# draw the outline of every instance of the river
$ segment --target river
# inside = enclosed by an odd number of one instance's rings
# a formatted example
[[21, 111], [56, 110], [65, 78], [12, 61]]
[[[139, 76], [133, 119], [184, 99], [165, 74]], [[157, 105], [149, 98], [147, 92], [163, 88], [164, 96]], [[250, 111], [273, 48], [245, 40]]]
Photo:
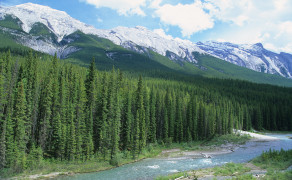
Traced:
[[250, 141], [245, 144], [240, 146], [235, 152], [213, 156], [211, 159], [203, 158], [191, 159], [193, 158], [173, 158], [169, 159], [161, 158], [155, 158], [147, 159], [137, 162], [130, 164], [124, 165], [120, 167], [104, 171], [99, 172], [82, 174], [78, 174], [71, 176], [58, 178], [64, 180], [68, 179], [85, 180], [146, 180], [150, 180], [160, 175], [165, 175], [177, 172], [196, 169], [204, 168], [208, 167], [219, 166], [229, 162], [240, 163], [248, 162], [250, 160], [258, 156], [264, 151], [266, 151], [270, 149], [279, 150], [282, 148], [285, 150], [292, 149], [292, 140], [288, 138], [288, 136], [292, 137], [292, 134], [266, 134], [269, 136], [276, 137], [280, 140], [272, 141], [265, 141], [261, 142], [257, 141]]

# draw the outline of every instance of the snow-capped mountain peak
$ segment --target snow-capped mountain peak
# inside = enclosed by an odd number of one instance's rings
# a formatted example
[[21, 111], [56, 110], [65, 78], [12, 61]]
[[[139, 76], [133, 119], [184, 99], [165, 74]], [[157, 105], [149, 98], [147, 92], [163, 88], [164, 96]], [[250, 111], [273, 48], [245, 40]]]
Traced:
[[49, 7], [30, 3], [9, 7], [0, 8], [0, 17], [4, 18], [5, 14], [11, 14], [17, 17], [21, 20], [23, 30], [28, 33], [32, 28], [35, 23], [39, 22], [47, 26], [58, 38], [59, 43], [63, 38], [63, 37], [72, 33], [79, 30], [86, 34], [91, 34], [96, 35], [100, 37], [106, 38], [112, 41], [117, 45], [121, 45], [127, 48], [132, 48], [136, 45], [145, 47], [150, 49], [162, 55], [166, 55], [167, 51], [173, 53], [183, 59], [190, 61], [195, 61], [192, 55], [193, 50], [203, 53], [205, 53], [200, 49], [193, 43], [189, 41], [179, 39], [169, 38], [163, 37], [156, 33], [146, 28], [141, 26], [137, 26], [133, 28], [123, 27], [117, 27], [111, 30], [105, 30], [97, 29], [92, 26], [87, 25], [71, 17], [65, 12], [56, 10]]
[[18, 5], [10, 7], [2, 7], [0, 10], [0, 17], [4, 18], [5, 14], [11, 14], [15, 16], [21, 20], [22, 24], [22, 28], [25, 32], [29, 33], [33, 25], [38, 22], [42, 23], [48, 27], [58, 38], [58, 41], [61, 41], [64, 36], [72, 33], [79, 29], [84, 29], [85, 31], [89, 31], [94, 29], [94, 27], [85, 24], [69, 16], [66, 12], [53, 9], [47, 6], [40, 5], [31, 3], [26, 3], [24, 4]]
[[234, 64], [248, 68], [256, 71], [261, 72], [272, 74], [278, 74], [285, 77], [292, 78], [292, 65], [291, 67], [292, 59], [292, 55], [290, 54], [283, 55], [283, 53], [278, 54], [265, 49], [261, 43], [251, 44], [234, 44], [227, 42], [223, 42], [209, 41], [204, 43], [200, 42], [197, 43], [198, 47], [210, 54], [224, 60]]
[[193, 43], [189, 41], [176, 38], [167, 38], [160, 35], [159, 34], [141, 26], [137, 26], [133, 28], [125, 27], [117, 27], [111, 30], [100, 30], [96, 35], [109, 39], [115, 43], [115, 44], [122, 45], [128, 42], [132, 42], [140, 46], [148, 48], [160, 54], [165, 56], [168, 51], [173, 53], [181, 57], [181, 58], [185, 58], [189, 61], [195, 61], [191, 53], [195, 51], [198, 52], [203, 53], [205, 52], [200, 49]]
[[[0, 7], [0, 20], [5, 18], [7, 14], [17, 18], [21, 21], [19, 23], [24, 31], [29, 34], [35, 23], [42, 23], [53, 33], [57, 36], [57, 41], [60, 42], [64, 37], [73, 33], [78, 30], [86, 34], [91, 34], [111, 40], [114, 43], [128, 49], [141, 53], [145, 53], [149, 55], [149, 49], [175, 61], [182, 61], [197, 62], [192, 52], [206, 53], [231, 63], [251, 69], [256, 71], [274, 74], [278, 74], [282, 76], [292, 78], [292, 55], [285, 53], [276, 54], [265, 49], [261, 43], [253, 44], [243, 44], [239, 45], [226, 42], [221, 42], [211, 41], [194, 43], [190, 41], [172, 37], [159, 30], [150, 30], [142, 26], [130, 27], [117, 27], [109, 30], [97, 29], [71, 17], [66, 12], [53, 9], [47, 6], [39, 5], [31, 3], [28, 3], [10, 7]], [[69, 45], [56, 44], [50, 39], [43, 40], [33, 36], [29, 36], [27, 35], [19, 35], [19, 43], [30, 47], [36, 50], [52, 54], [56, 52], [60, 52], [60, 57], [66, 57], [67, 54], [78, 51], [79, 47], [72, 47]], [[20, 36], [28, 36], [25, 38]]]

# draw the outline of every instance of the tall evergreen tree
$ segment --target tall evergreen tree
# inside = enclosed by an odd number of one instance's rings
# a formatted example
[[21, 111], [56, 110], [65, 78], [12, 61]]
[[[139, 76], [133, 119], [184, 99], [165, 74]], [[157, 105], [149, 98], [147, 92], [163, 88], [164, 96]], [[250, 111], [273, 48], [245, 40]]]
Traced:
[[15, 168], [20, 169], [24, 169], [26, 166], [26, 162], [22, 161], [26, 158], [26, 151], [27, 135], [25, 132], [25, 125], [27, 120], [26, 113], [26, 101], [23, 83], [24, 82], [20, 81], [18, 86], [17, 93], [15, 101], [15, 110], [13, 115], [14, 129], [14, 140], [15, 150], [14, 148], [15, 154], [15, 159], [14, 164]]
[[1, 169], [5, 166], [6, 162], [6, 141], [5, 136], [6, 138], [6, 132], [7, 122], [5, 119], [4, 112], [4, 108], [6, 104], [6, 97], [4, 73], [4, 63], [1, 57], [0, 60], [0, 169]]
[[149, 137], [149, 141], [153, 143], [156, 142], [156, 128], [157, 130], [156, 123], [156, 94], [154, 92], [153, 87], [152, 89], [150, 97], [151, 95], [151, 103], [150, 114], [150, 118], [149, 133], [148, 132]]

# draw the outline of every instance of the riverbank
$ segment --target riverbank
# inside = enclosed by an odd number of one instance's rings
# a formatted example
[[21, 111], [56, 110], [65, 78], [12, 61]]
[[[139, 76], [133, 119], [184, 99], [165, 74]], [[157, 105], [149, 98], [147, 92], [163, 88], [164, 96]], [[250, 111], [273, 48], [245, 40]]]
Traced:
[[[46, 179], [55, 178], [59, 176], [69, 176], [77, 174], [97, 172], [112, 169], [117, 167], [110, 164], [109, 162], [109, 158], [104, 159], [100, 158], [94, 158], [85, 162], [79, 161], [62, 161], [62, 162], [54, 160], [48, 160], [43, 162], [37, 169], [29, 170], [25, 170], [24, 172], [17, 174], [9, 174], [9, 170], [0, 172], [0, 179]], [[155, 148], [149, 147], [143, 151], [135, 160], [131, 158], [130, 152], [119, 153], [119, 166], [132, 163], [148, 158], [155, 157], [163, 151], [159, 148]]]
[[[167, 151], [173, 151], [174, 154], [176, 152], [173, 149], [180, 149], [177, 152], [182, 153], [183, 157], [187, 155], [194, 157], [195, 156], [194, 151], [197, 151], [197, 155], [201, 156], [205, 154], [219, 153], [219, 149], [221, 149], [220, 153], [228, 153], [237, 146], [239, 146], [249, 140], [251, 138], [247, 135], [232, 134], [232, 135], [217, 136], [207, 141], [199, 141], [188, 143], [175, 143], [162, 145], [158, 144], [153, 144], [148, 146], [142, 153], [137, 160], [133, 160], [130, 156], [130, 152], [124, 152], [119, 154], [120, 160], [119, 165], [129, 164], [146, 158], [166, 157]], [[85, 162], [67, 162], [49, 161], [45, 161], [43, 165], [38, 169], [23, 172], [22, 174], [14, 175], [13, 179], [42, 179], [65, 175], [65, 176], [82, 173], [96, 172], [111, 169], [116, 167], [108, 164], [108, 159], [105, 160], [99, 159], [89, 161]]]
[[185, 158], [183, 159], [192, 158], [212, 158], [213, 156], [231, 153], [235, 151], [248, 141], [271, 141], [278, 140], [278, 138], [262, 135], [245, 131], [234, 131], [234, 134], [230, 135], [224, 135], [219, 137], [215, 137], [209, 141], [206, 141], [192, 148], [176, 148], [164, 150], [161, 153], [158, 157], [161, 158], [166, 158], [171, 160], [180, 159]]
[[234, 130], [234, 132], [239, 134], [242, 135], [250, 135], [248, 136], [252, 137], [252, 141], [270, 141], [279, 140], [278, 138], [269, 136], [262, 134], [250, 132], [239, 130]]
[[[242, 179], [246, 180], [253, 179], [274, 179], [281, 180], [292, 179], [292, 150], [278, 150], [278, 151], [270, 149], [259, 156], [246, 163], [228, 163], [221, 166], [214, 167], [210, 168], [206, 168], [195, 170], [186, 171], [173, 174], [166, 176], [157, 177], [156, 180], [161, 180], [176, 179], [182, 180], [197, 179], [201, 180], [220, 179]], [[251, 141], [265, 141], [269, 140], [271, 141], [278, 140], [278, 138], [270, 138], [265, 136], [261, 136], [255, 135]]]
[[246, 180], [267, 179], [272, 179], [283, 180], [292, 179], [292, 170], [288, 168], [288, 169], [283, 170], [273, 171], [269, 169], [265, 169], [257, 166], [252, 163], [229, 163], [222, 166], [197, 170], [190, 171], [173, 174], [166, 176], [157, 177], [156, 180], [187, 180], [194, 179], [201, 180], [222, 179], [220, 180], [231, 179]]

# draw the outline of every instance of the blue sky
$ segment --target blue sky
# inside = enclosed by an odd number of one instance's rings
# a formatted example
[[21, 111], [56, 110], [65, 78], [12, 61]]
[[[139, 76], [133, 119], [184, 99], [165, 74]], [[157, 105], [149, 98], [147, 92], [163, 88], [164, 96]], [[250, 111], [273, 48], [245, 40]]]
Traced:
[[137, 25], [146, 27], [157, 32], [193, 41], [193, 42], [213, 40], [220, 41], [226, 41], [236, 43], [254, 43], [261, 42], [268, 49], [278, 52], [282, 51], [292, 53], [292, 0], [188, 0], [0, 0], [0, 6], [11, 6], [29, 2], [49, 6], [55, 9], [61, 10], [66, 12], [71, 16], [87, 24], [89, 24], [101, 29], [110, 29], [119, 26], [135, 27]]

